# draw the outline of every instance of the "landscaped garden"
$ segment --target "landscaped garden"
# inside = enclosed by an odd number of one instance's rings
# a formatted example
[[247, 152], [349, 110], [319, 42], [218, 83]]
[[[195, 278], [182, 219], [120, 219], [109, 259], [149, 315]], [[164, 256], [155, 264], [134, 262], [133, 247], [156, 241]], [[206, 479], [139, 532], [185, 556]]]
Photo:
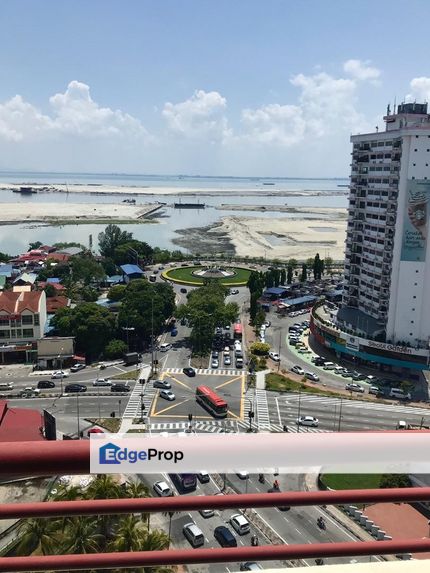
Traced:
[[206, 268], [202, 266], [188, 266], [170, 269], [163, 272], [162, 276], [166, 279], [176, 283], [193, 286], [201, 286], [209, 280], [218, 280], [225, 286], [245, 286], [251, 273], [249, 269], [238, 267], [228, 267]]

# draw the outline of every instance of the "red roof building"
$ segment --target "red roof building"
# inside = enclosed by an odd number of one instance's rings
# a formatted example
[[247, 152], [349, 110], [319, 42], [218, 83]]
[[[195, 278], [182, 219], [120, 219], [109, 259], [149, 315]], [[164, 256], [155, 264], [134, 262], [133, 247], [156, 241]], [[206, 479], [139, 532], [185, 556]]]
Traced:
[[44, 439], [41, 429], [44, 425], [43, 416], [40, 411], [21, 408], [13, 408], [9, 407], [7, 401], [0, 401], [0, 442], [40, 441]]
[[53, 297], [47, 297], [46, 302], [47, 314], [55, 314], [58, 309], [66, 307], [70, 305], [70, 300], [65, 296], [58, 295]]

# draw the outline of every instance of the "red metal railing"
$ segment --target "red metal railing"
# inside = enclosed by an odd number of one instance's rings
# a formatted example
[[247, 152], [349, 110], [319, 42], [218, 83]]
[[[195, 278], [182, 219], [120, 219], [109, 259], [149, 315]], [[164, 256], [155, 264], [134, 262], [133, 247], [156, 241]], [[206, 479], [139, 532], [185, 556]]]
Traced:
[[[321, 557], [357, 556], [430, 552], [430, 539], [329, 543], [210, 549], [176, 550], [143, 552], [48, 556], [10, 557], [0, 558], [0, 572], [22, 571], [87, 570], [141, 567], [184, 564], [303, 559]], [[186, 511], [210, 508], [214, 509], [282, 506], [339, 505], [353, 503], [430, 501], [430, 488], [399, 488], [401, 489], [298, 492], [288, 492], [276, 494], [245, 494], [214, 496], [101, 500], [12, 504], [0, 505], [0, 519], [31, 517], [46, 517], [101, 514], [137, 513], [169, 511]], [[2, 443], [0, 451], [0, 475], [19, 475], [24, 476], [78, 474], [89, 473], [89, 441], [71, 441], [67, 442], [22, 443], [18, 444]]]

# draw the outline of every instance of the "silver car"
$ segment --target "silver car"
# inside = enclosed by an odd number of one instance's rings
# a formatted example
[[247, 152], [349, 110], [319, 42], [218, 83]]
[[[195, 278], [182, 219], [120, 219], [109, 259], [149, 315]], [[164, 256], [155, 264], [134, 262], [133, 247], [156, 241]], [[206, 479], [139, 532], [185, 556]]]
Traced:
[[111, 386], [112, 384], [111, 380], [104, 378], [99, 378], [93, 381], [93, 386], [100, 386], [102, 387]]

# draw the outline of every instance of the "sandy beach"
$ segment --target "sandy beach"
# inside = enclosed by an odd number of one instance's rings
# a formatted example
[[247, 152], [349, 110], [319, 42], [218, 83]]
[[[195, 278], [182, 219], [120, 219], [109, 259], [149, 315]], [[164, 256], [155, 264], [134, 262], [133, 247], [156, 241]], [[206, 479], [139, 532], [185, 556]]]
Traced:
[[57, 223], [63, 221], [85, 222], [100, 221], [123, 221], [138, 222], [149, 214], [157, 210], [161, 207], [159, 204], [150, 204], [140, 205], [97, 203], [92, 204], [74, 203], [39, 203], [31, 202], [25, 203], [21, 202], [19, 203], [2, 203], [0, 209], [0, 223], [5, 224], [24, 222], [36, 222]]

